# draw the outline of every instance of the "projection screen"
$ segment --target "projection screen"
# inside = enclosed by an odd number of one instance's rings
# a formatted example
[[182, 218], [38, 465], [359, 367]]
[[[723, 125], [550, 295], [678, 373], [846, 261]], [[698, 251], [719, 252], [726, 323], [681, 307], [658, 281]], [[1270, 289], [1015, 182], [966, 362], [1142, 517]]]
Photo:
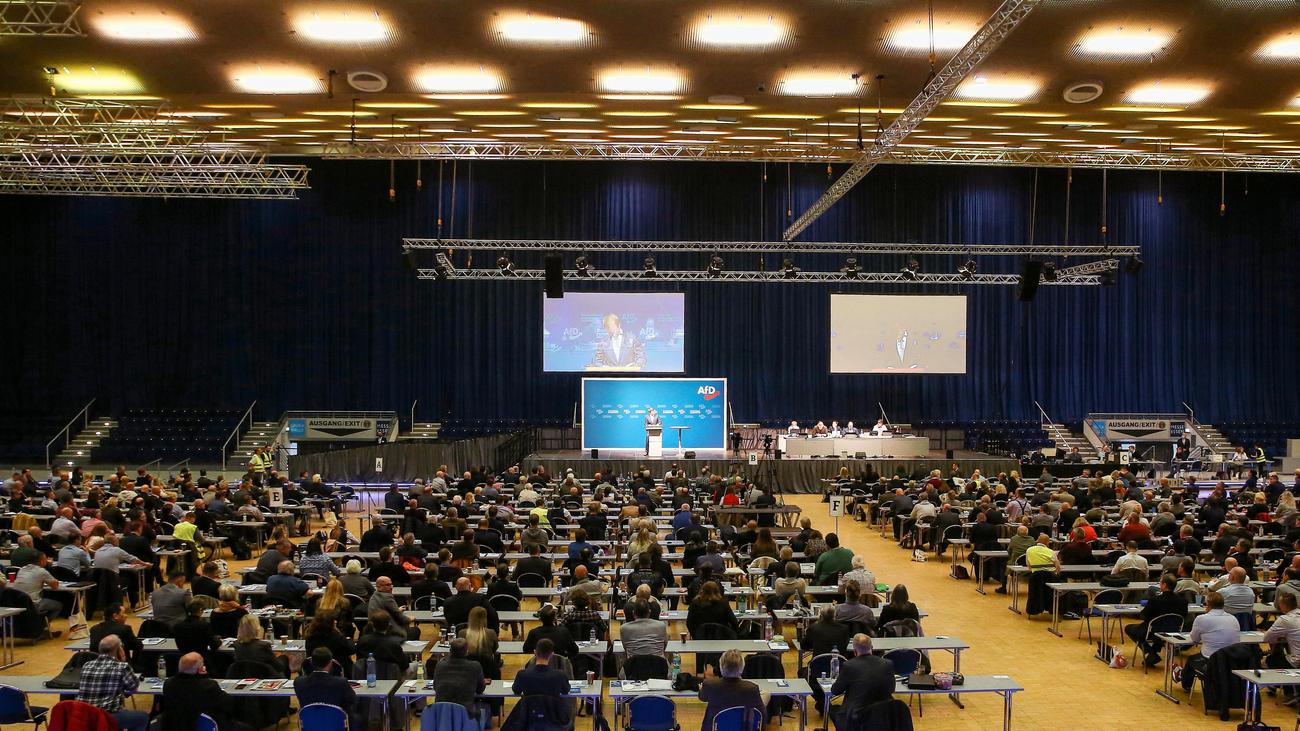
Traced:
[[960, 374], [966, 372], [966, 297], [962, 295], [879, 295], [831, 294], [830, 373], [924, 374]]

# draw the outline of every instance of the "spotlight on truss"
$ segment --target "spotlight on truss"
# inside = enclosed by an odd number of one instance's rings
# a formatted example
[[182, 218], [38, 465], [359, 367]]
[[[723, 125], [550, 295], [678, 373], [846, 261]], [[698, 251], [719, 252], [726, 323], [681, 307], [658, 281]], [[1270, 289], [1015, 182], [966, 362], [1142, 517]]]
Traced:
[[974, 259], [969, 259], [959, 267], [957, 271], [963, 280], [969, 281], [969, 280], [973, 279], [978, 270], [977, 264]]
[[1056, 264], [1050, 261], [1044, 261], [1042, 269], [1042, 277], [1043, 281], [1054, 282], [1058, 280], [1058, 272]]
[[706, 272], [709, 277], [715, 278], [722, 275], [724, 268], [724, 260], [720, 255], [716, 254], [711, 256]]
[[579, 255], [575, 261], [575, 272], [577, 277], [589, 277], [594, 269], [589, 260], [585, 255]]
[[856, 279], [861, 271], [861, 268], [856, 257], [850, 256], [845, 259], [845, 265], [839, 270], [844, 274], [846, 278]]
[[655, 258], [652, 256], [647, 256], [644, 260], [642, 277], [649, 278], [653, 278], [658, 276]]
[[916, 280], [920, 268], [920, 264], [918, 260], [914, 258], [909, 258], [908, 262], [900, 271], [901, 275], [907, 280], [912, 281]]
[[782, 277], [785, 279], [793, 279], [797, 277], [800, 270], [795, 265], [791, 258], [784, 258], [782, 264]]
[[438, 279], [443, 280], [453, 277], [455, 274], [455, 269], [448, 255], [444, 252], [438, 252], [435, 257], [435, 264], [434, 268]]
[[496, 265], [501, 274], [506, 275], [514, 275], [515, 271], [513, 262], [507, 255], [500, 255], [496, 261]]

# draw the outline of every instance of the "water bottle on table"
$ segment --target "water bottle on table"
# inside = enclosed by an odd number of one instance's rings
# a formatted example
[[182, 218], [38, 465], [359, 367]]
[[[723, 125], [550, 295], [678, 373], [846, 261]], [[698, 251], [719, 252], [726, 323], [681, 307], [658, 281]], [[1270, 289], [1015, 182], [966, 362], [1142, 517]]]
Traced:
[[157, 663], [157, 677], [161, 680], [165, 680], [167, 676], [167, 668], [165, 659], [163, 656], [159, 656]]
[[373, 653], [368, 655], [366, 662], [366, 680], [367, 686], [372, 688], [376, 686], [377, 682], [377, 676], [376, 661]]

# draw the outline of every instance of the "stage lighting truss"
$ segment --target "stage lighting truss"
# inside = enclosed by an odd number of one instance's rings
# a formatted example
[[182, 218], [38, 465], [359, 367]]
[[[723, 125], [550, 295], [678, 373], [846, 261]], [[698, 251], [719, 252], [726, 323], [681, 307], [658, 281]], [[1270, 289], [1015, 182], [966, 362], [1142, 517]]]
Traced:
[[[325, 159], [364, 159], [385, 160], [426, 159], [505, 160], [510, 159], [667, 160], [832, 163], [851, 163], [861, 156], [854, 143], [818, 145], [819, 139], [808, 137], [812, 145], [709, 145], [662, 142], [634, 143], [568, 143], [552, 142], [530, 143], [492, 142], [475, 143], [372, 140], [325, 143], [320, 156]], [[881, 164], [910, 164], [1015, 167], [1048, 167], [1094, 169], [1156, 169], [1209, 171], [1300, 172], [1300, 158], [1226, 153], [1187, 154], [1164, 152], [1061, 152], [1008, 148], [975, 148], [971, 149], [895, 147], [881, 160]]]
[[779, 242], [695, 241], [592, 241], [570, 240], [472, 239], [449, 239], [403, 238], [402, 249], [451, 249], [546, 253], [551, 252], [575, 252], [584, 257], [589, 252], [652, 252], [656, 254], [701, 252], [713, 254], [732, 253], [783, 254], [787, 253], [834, 254], [856, 257], [863, 254], [947, 255], [970, 257], [988, 256], [1131, 257], [1140, 255], [1140, 247], [1107, 245], [1072, 245], [1068, 246], [1007, 244], [979, 245], [958, 244], [906, 243], [801, 242], [790, 244]]
[[165, 102], [126, 102], [113, 100], [15, 98], [0, 112], [0, 193], [148, 197], [292, 199], [308, 186], [306, 166], [268, 164], [266, 150], [224, 142], [223, 134], [183, 119], [164, 116]]
[[[690, 271], [670, 271], [659, 269], [653, 279], [663, 282], [683, 281], [706, 282], [758, 282], [796, 284], [817, 283], [842, 283], [849, 281], [861, 283], [922, 285], [1017, 285], [1020, 278], [1019, 274], [977, 274], [967, 279], [956, 273], [918, 273], [914, 279], [907, 279], [900, 273], [878, 272], [860, 272], [852, 277], [840, 272], [812, 272], [804, 270], [797, 271], [797, 276], [791, 277], [782, 270], [768, 272], [752, 271], [724, 271], [715, 275], [702, 270]], [[494, 269], [464, 269], [454, 272], [457, 280], [513, 282], [539, 280], [545, 280], [545, 270], [516, 269], [509, 275]], [[645, 270], [603, 270], [590, 272], [587, 276], [592, 280], [624, 281], [645, 279]], [[1059, 275], [1055, 282], [1043, 282], [1043, 286], [1100, 286], [1102, 275]], [[423, 280], [442, 279], [435, 269], [418, 269], [417, 278]]]
[[86, 36], [80, 26], [78, 15], [82, 7], [82, 2], [62, 0], [20, 0], [14, 1], [0, 0], [0, 36], [82, 37]]

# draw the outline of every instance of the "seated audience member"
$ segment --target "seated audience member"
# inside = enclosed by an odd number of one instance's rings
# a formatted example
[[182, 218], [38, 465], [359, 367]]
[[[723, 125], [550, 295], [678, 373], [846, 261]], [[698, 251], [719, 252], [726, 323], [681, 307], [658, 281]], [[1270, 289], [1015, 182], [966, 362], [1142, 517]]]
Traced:
[[839, 585], [842, 590], [850, 583], [855, 583], [858, 587], [861, 594], [869, 593], [875, 591], [876, 578], [874, 574], [866, 568], [862, 557], [856, 555], [851, 558], [851, 570], [845, 573], [839, 581]]
[[1238, 643], [1240, 639], [1240, 625], [1237, 619], [1224, 611], [1224, 600], [1218, 592], [1209, 592], [1205, 598], [1206, 612], [1193, 620], [1190, 636], [1191, 642], [1199, 645], [1199, 652], [1187, 658], [1184, 665], [1181, 680], [1184, 690], [1190, 692], [1197, 673], [1203, 676], [1208, 663], [1208, 658], [1221, 649]]
[[719, 660], [720, 677], [713, 677], [712, 665], [706, 666], [705, 677], [698, 694], [699, 699], [707, 704], [701, 726], [701, 731], [714, 731], [713, 719], [720, 711], [736, 707], [745, 707], [747, 718], [757, 718], [759, 722], [748, 721], [742, 728], [762, 728], [766, 703], [757, 685], [750, 681], [742, 679], [744, 664], [743, 656], [737, 650], [727, 650]]
[[637, 600], [633, 606], [635, 619], [621, 624], [619, 630], [619, 638], [623, 643], [625, 656], [646, 655], [665, 656], [667, 646], [667, 624], [659, 620], [650, 618], [650, 604], [643, 600]]
[[321, 703], [338, 707], [349, 714], [349, 728], [359, 729], [363, 728], [354, 710], [356, 694], [348, 680], [331, 672], [334, 667], [334, 658], [327, 647], [318, 647], [312, 653], [309, 660], [303, 667], [303, 673], [294, 679], [293, 686], [300, 708], [315, 703]]
[[891, 622], [903, 619], [911, 619], [919, 622], [919, 611], [914, 603], [910, 602], [907, 587], [902, 584], [897, 584], [890, 595], [890, 601], [882, 607], [877, 620], [878, 626], [883, 627]]
[[1161, 577], [1159, 583], [1160, 590], [1158, 594], [1148, 599], [1140, 614], [1140, 622], [1123, 627], [1125, 632], [1134, 641], [1137, 648], [1145, 653], [1145, 662], [1149, 667], [1159, 663], [1163, 643], [1156, 640], [1149, 644], [1145, 640], [1151, 620], [1164, 615], [1173, 614], [1185, 619], [1188, 613], [1188, 603], [1186, 597], [1176, 593], [1177, 578], [1172, 574], [1165, 573]]
[[218, 605], [212, 611], [209, 620], [213, 630], [217, 635], [223, 638], [237, 637], [239, 623], [248, 612], [239, 599], [237, 586], [229, 584], [223, 584], [218, 590]]
[[138, 691], [139, 681], [128, 662], [120, 640], [116, 635], [107, 635], [98, 646], [98, 655], [81, 667], [80, 683], [75, 700], [95, 706], [107, 712], [116, 722], [117, 728], [123, 731], [146, 731], [149, 723], [149, 716], [147, 712], [128, 709], [125, 704], [127, 697]]
[[[355, 648], [349, 634], [353, 631], [351, 615], [340, 614], [333, 610], [318, 609], [304, 632], [306, 653], [310, 655], [318, 646], [327, 648], [340, 666], [344, 677], [351, 677]], [[347, 635], [339, 628], [341, 624], [346, 625]]]
[[256, 616], [247, 613], [240, 621], [233, 650], [234, 662], [253, 662], [262, 663], [280, 671], [282, 678], [289, 677], [289, 665], [287, 657], [276, 655], [270, 642], [265, 639], [262, 624]]
[[702, 586], [697, 596], [692, 600], [688, 609], [686, 622], [688, 629], [693, 636], [704, 624], [718, 624], [729, 627], [734, 631], [738, 631], [739, 625], [734, 613], [728, 601], [722, 596], [720, 587], [716, 582], [710, 581]]
[[512, 684], [512, 691], [516, 696], [545, 695], [560, 697], [567, 695], [569, 691], [569, 679], [566, 674], [550, 665], [555, 652], [554, 644], [548, 639], [540, 639], [534, 650], [533, 664], [518, 671]]
[[851, 561], [854, 554], [849, 548], [840, 546], [837, 534], [830, 533], [825, 536], [825, 544], [828, 549], [817, 556], [815, 564], [816, 583], [820, 585], [835, 584], [839, 575], [852, 569]]
[[154, 619], [171, 627], [187, 618], [186, 606], [192, 599], [191, 592], [183, 587], [186, 578], [184, 571], [174, 570], [169, 572], [167, 582], [153, 592], [149, 597]]
[[419, 633], [418, 629], [398, 605], [393, 595], [393, 584], [387, 576], [381, 576], [375, 583], [375, 593], [371, 595], [368, 605], [368, 612], [382, 611], [388, 615], [394, 627], [398, 628], [411, 639], [418, 639]]
[[191, 593], [195, 596], [209, 596], [215, 599], [219, 599], [219, 590], [221, 585], [219, 573], [219, 567], [216, 562], [210, 561], [203, 564], [200, 575], [194, 577], [190, 584]]
[[389, 614], [380, 610], [373, 610], [368, 614], [369, 622], [365, 632], [360, 636], [355, 646], [355, 658], [363, 662], [370, 654], [374, 654], [377, 661], [391, 663], [404, 668], [407, 662], [403, 646], [406, 635], [402, 629], [395, 626]]
[[471, 610], [468, 620], [465, 626], [459, 630], [458, 635], [467, 641], [469, 657], [478, 661], [483, 667], [485, 675], [490, 679], [500, 679], [502, 662], [498, 649], [499, 643], [497, 633], [487, 626], [487, 608], [479, 606]]
[[201, 602], [191, 599], [186, 606], [187, 615], [184, 620], [173, 625], [171, 629], [178, 651], [183, 654], [195, 651], [209, 660], [220, 647], [221, 640], [212, 629], [209, 620], [204, 618], [205, 605]]
[[411, 600], [413, 607], [418, 599], [427, 596], [433, 596], [440, 600], [445, 600], [451, 596], [451, 589], [449, 585], [438, 578], [439, 568], [435, 563], [425, 564], [423, 578], [411, 583]]
[[118, 637], [128, 661], [143, 648], [141, 641], [137, 638], [132, 628], [126, 624], [127, 614], [124, 606], [119, 603], [106, 607], [104, 611], [105, 619], [91, 628], [89, 636], [89, 647], [97, 648], [102, 640], [110, 634]]
[[489, 606], [485, 594], [479, 594], [474, 591], [472, 583], [468, 577], [461, 577], [455, 584], [456, 593], [444, 602], [445, 621], [448, 626], [456, 626], [463, 625], [468, 622], [469, 616], [473, 608], [482, 606], [487, 610], [489, 627], [495, 631], [499, 631], [499, 620], [496, 611]]
[[269, 577], [266, 584], [267, 597], [276, 604], [296, 609], [300, 609], [306, 606], [307, 595], [312, 588], [295, 574], [295, 566], [293, 562], [287, 560], [278, 564], [277, 573]]
[[481, 728], [489, 728], [489, 706], [478, 703], [478, 696], [489, 685], [480, 663], [468, 657], [468, 642], [462, 638], [455, 638], [450, 641], [448, 655], [434, 665], [432, 678], [434, 687], [434, 694], [438, 701], [461, 704], [468, 710], [470, 718], [476, 720]]
[[1280, 615], [1265, 633], [1264, 641], [1274, 646], [1278, 650], [1269, 656], [1268, 663], [1271, 668], [1288, 669], [1300, 668], [1300, 609], [1297, 609], [1297, 599], [1295, 594], [1287, 593], [1279, 593], [1276, 598], [1276, 605]]
[[872, 608], [861, 603], [862, 593], [856, 582], [845, 585], [845, 602], [835, 605], [835, 619], [840, 622], [852, 622], [861, 623], [867, 634], [873, 633], [876, 625], [875, 613]]
[[801, 642], [801, 648], [809, 650], [813, 657], [835, 651], [843, 654], [847, 654], [852, 633], [848, 626], [836, 620], [836, 609], [832, 606], [824, 606], [817, 619], [808, 626]]
[[891, 699], [896, 684], [892, 664], [883, 658], [872, 654], [872, 640], [867, 634], [857, 634], [852, 639], [854, 657], [841, 665], [840, 673], [831, 688], [831, 695], [844, 694], [844, 702], [833, 716], [836, 729], [846, 731], [864, 728], [863, 714], [866, 709], [876, 703]]
[[385, 547], [380, 549], [378, 562], [368, 571], [368, 578], [377, 585], [381, 577], [388, 578], [393, 585], [406, 586], [410, 584], [410, 573], [394, 560], [392, 547]]
[[203, 657], [198, 653], [187, 653], [178, 660], [178, 672], [165, 680], [162, 697], [164, 713], [161, 722], [161, 731], [191, 731], [195, 729], [199, 715], [204, 714], [213, 719], [221, 731], [249, 731], [247, 726], [231, 718], [229, 710], [234, 707], [235, 700], [223, 690], [217, 681], [207, 676]]
[[373, 591], [371, 583], [362, 574], [362, 564], [356, 559], [350, 559], [345, 566], [345, 573], [339, 577], [346, 593], [359, 597], [367, 602]]
[[298, 569], [301, 575], [314, 574], [324, 580], [340, 575], [344, 571], [322, 551], [321, 544], [315, 537], [308, 541], [304, 554], [298, 565]]
[[778, 607], [785, 607], [792, 601], [807, 604], [807, 581], [801, 577], [801, 569], [798, 563], [792, 561], [785, 564], [784, 575], [773, 582], [773, 603]]
[[540, 625], [531, 629], [526, 636], [522, 648], [524, 653], [532, 653], [541, 639], [549, 639], [553, 644], [554, 652], [567, 658], [572, 659], [579, 654], [579, 647], [567, 627], [557, 624], [557, 611], [554, 605], [545, 602], [538, 613]]

